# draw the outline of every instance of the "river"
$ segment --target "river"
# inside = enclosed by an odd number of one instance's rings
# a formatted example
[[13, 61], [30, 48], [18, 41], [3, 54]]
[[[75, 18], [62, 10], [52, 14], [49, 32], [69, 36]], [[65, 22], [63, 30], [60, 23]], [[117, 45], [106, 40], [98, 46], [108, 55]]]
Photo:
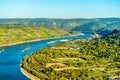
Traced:
[[77, 38], [88, 37], [91, 35], [86, 33], [85, 34], [85, 35], [70, 36], [58, 38], [47, 39], [38, 41], [24, 43], [10, 46], [5, 47], [1, 47], [0, 50], [0, 80], [30, 80], [22, 74], [20, 70], [20, 62], [23, 58], [24, 56], [29, 54], [41, 48], [43, 48], [54, 45], [60, 43], [60, 40], [69, 40], [73, 38]]

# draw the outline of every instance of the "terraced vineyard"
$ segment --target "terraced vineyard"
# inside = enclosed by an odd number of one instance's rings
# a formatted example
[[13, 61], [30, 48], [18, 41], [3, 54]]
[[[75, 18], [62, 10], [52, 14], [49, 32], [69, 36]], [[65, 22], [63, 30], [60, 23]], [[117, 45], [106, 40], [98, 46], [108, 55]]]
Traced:
[[81, 39], [64, 42], [60, 44], [53, 46], [47, 48], [41, 49], [24, 58], [21, 64], [22, 64], [21, 67], [25, 69], [28, 72], [41, 79], [42, 80], [46, 79], [47, 80], [92, 80], [90, 79], [97, 80], [106, 80], [106, 77], [110, 76], [114, 78], [115, 76], [119, 76], [120, 74], [120, 48], [118, 42], [120, 42], [120, 38], [115, 40], [111, 38], [108, 38], [111, 40], [101, 39], [93, 40]]
[[31, 28], [31, 26], [19, 25], [8, 25], [10, 26], [6, 25], [0, 25], [0, 45], [9, 44], [20, 42], [25, 41], [40, 39], [42, 39], [54, 37], [59, 37], [69, 35], [69, 32], [66, 31], [60, 28], [56, 27], [53, 26], [53, 27], [36, 26], [32, 26]]

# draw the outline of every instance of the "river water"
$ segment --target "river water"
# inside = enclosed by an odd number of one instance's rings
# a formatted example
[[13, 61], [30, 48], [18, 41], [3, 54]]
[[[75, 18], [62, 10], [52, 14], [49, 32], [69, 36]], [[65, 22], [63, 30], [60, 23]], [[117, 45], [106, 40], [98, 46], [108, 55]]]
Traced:
[[20, 62], [23, 58], [24, 56], [29, 54], [41, 48], [43, 48], [54, 45], [60, 43], [60, 40], [69, 40], [75, 38], [89, 37], [91, 35], [86, 33], [85, 34], [85, 35], [70, 36], [58, 38], [49, 39], [37, 41], [25, 43], [15, 45], [11, 46], [3, 47], [0, 48], [0, 80], [30, 80], [22, 74], [20, 70]]

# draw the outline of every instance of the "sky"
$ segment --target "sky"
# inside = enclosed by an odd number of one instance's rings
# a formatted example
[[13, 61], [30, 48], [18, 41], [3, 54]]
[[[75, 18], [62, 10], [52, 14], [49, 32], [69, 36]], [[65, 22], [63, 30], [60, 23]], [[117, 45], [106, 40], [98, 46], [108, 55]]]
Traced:
[[120, 17], [120, 0], [0, 0], [0, 18], [101, 18], [116, 17]]

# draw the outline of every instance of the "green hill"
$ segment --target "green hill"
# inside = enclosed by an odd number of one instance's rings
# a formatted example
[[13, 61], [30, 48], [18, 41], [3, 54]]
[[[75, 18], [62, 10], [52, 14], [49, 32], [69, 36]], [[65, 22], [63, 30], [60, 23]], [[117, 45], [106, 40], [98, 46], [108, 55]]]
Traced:
[[45, 26], [39, 27], [34, 27], [20, 26], [16, 25], [18, 26], [13, 26], [11, 25], [7, 26], [3, 25], [5, 26], [0, 26], [0, 45], [15, 43], [25, 41], [33, 40], [38, 39], [42, 39], [54, 37], [59, 37], [69, 35], [69, 31], [68, 33], [67, 31], [57, 27], [43, 27]]
[[0, 19], [0, 23], [1, 25], [4, 24], [10, 24], [21, 25], [36, 26], [56, 26], [64, 29], [72, 33], [77, 32], [99, 32], [99, 30], [101, 31], [108, 30], [112, 30], [120, 28], [120, 18], [101, 18], [85, 19], [81, 18], [75, 19], [60, 19], [44, 18], [35, 18], [31, 19], [33, 18], [29, 18], [25, 19], [27, 18], [19, 19], [20, 18], [16, 19]]
[[47, 48], [41, 49], [29, 55], [28, 55], [22, 60], [21, 67], [24, 69], [29, 73], [41, 79], [46, 80], [106, 80], [110, 75], [112, 79], [113, 79], [117, 78], [120, 74], [120, 37], [117, 37], [116, 39], [116, 35], [120, 35], [120, 31], [118, 30], [114, 30], [114, 31], [108, 34], [103, 38], [93, 40], [85, 39], [81, 39], [73, 40], [52, 46]]
[[71, 31], [75, 31], [88, 32], [92, 32], [93, 33], [94, 32], [100, 34], [102, 34], [104, 30], [105, 31], [109, 31], [108, 30], [110, 31], [116, 29], [120, 29], [120, 21], [115, 20], [111, 21], [107, 20], [105, 22], [102, 18], [101, 20], [87, 23], [88, 24], [84, 24], [79, 26], [74, 27]]
[[[76, 19], [60, 19], [44, 18], [26, 18], [20, 19], [22, 18], [17, 18], [15, 19], [0, 19], [0, 44], [7, 44], [16, 42], [29, 40], [41, 38], [52, 37], [59, 37], [63, 35], [74, 34], [79, 34], [81, 32], [96, 33], [103, 36], [109, 33], [113, 30], [116, 29], [120, 29], [120, 18], [101, 18], [85, 19], [80, 18]], [[35, 28], [36, 27], [38, 28]]]
[[99, 21], [100, 22], [98, 22], [94, 21], [96, 22], [92, 22], [79, 26], [77, 26], [71, 30], [73, 31], [77, 31], [90, 32], [96, 32], [98, 30], [103, 29], [107, 27], [107, 24], [104, 23]]
[[69, 31], [74, 27], [82, 24], [85, 23], [89, 22], [89, 20], [85, 19], [59, 19], [45, 18], [34, 18], [36, 19], [28, 18], [27, 19], [25, 18], [23, 19], [0, 19], [0, 23], [1, 25], [4, 24], [13, 24], [22, 25], [37, 26], [55, 26], [63, 28]]
[[116, 30], [118, 29], [115, 30], [108, 34], [103, 37], [106, 39], [111, 38], [116, 39], [120, 39], [120, 30]]

